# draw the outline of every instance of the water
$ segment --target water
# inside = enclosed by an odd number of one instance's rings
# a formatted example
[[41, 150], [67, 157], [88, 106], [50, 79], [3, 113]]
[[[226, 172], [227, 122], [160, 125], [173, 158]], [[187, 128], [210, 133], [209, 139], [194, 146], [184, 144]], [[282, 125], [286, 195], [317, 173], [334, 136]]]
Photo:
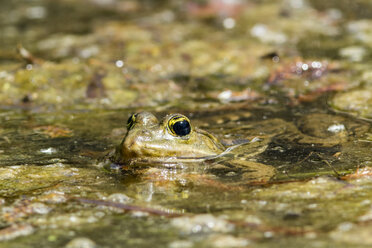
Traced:
[[[78, 247], [77, 243], [100, 247], [269, 247], [276, 246], [299, 247], [369, 247], [371, 243], [371, 169], [370, 96], [371, 78], [369, 70], [370, 51], [369, 13], [371, 9], [369, 1], [357, 1], [348, 9], [349, 1], [328, 1], [326, 5], [316, 1], [292, 1], [238, 2], [222, 7], [220, 1], [211, 1], [209, 5], [199, 7], [196, 2], [109, 1], [105, 2], [87, 1], [83, 3], [40, 1], [14, 2], [2, 1], [0, 15], [1, 34], [0, 41], [0, 247]], [[132, 113], [144, 110], [150, 111], [161, 117], [168, 113], [180, 112], [188, 115], [193, 124], [211, 132], [227, 142], [257, 138], [268, 139], [268, 148], [250, 160], [276, 168], [275, 176], [268, 182], [248, 182], [229, 170], [213, 170], [216, 164], [205, 162], [176, 168], [153, 165], [151, 169], [129, 174], [110, 164], [106, 156], [125, 136], [127, 119]], [[15, 48], [19, 42], [34, 55], [21, 59]]]

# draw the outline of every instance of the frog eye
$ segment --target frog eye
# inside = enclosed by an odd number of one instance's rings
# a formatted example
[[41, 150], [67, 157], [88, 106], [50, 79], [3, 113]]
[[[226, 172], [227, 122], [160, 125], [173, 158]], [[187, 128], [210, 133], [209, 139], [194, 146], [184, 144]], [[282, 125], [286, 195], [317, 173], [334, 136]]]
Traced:
[[191, 133], [191, 127], [190, 122], [188, 118], [182, 115], [175, 115], [169, 119], [168, 123], [168, 127], [172, 135], [177, 136], [185, 136]]
[[127, 129], [129, 130], [134, 126], [137, 115], [138, 114], [133, 114], [128, 118], [127, 125]]

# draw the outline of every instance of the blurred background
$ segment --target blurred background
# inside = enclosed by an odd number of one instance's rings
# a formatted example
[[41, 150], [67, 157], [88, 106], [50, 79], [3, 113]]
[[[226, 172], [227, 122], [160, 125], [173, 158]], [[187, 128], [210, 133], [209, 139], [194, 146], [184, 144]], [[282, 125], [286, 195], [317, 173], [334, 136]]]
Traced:
[[[41, 247], [89, 248], [100, 247], [161, 247], [178, 248], [201, 247], [372, 247], [371, 127], [372, 109], [372, 1], [364, 0], [110, 0], [0, 0], [0, 248]], [[126, 122], [130, 114], [145, 110], [150, 111], [159, 117], [176, 112], [186, 114], [194, 125], [202, 128], [229, 142], [247, 140], [265, 140], [267, 146], [249, 161], [276, 172], [269, 182], [246, 182], [233, 162], [234, 154], [220, 157], [231, 164], [227, 171], [212, 174], [221, 162], [209, 161], [181, 169], [151, 164], [149, 171], [138, 177], [122, 173], [119, 165], [111, 164], [108, 154], [120, 143], [127, 131]], [[112, 206], [116, 203], [134, 206], [135, 212]], [[239, 159], [253, 151], [242, 149]]]
[[[267, 99], [273, 95], [287, 98], [292, 102], [312, 100], [322, 92], [337, 92], [362, 85], [368, 88], [371, 77], [365, 66], [371, 59], [372, 34], [370, 30], [372, 11], [371, 1], [365, 0], [347, 1], [290, 0], [274, 1], [235, 0], [153, 1], [86, 0], [78, 1], [65, 0], [53, 1], [44, 0], [20, 1], [1, 1], [0, 18], [0, 88], [0, 104], [6, 106], [25, 103], [60, 108], [67, 106], [75, 108], [114, 108], [169, 105], [178, 106], [179, 102], [204, 100], [213, 102], [250, 101], [266, 98], [266, 102], [279, 99]], [[370, 115], [370, 110], [362, 110], [357, 106], [350, 106], [344, 101], [345, 95], [330, 101], [335, 108], [345, 110], [351, 109], [364, 116]], [[371, 95], [364, 92], [364, 100], [370, 104]]]

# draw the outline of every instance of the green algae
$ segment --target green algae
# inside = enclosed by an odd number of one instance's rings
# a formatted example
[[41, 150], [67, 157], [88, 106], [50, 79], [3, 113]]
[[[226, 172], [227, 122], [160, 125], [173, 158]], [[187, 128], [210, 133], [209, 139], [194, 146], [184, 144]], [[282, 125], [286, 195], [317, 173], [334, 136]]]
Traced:
[[[245, 2], [240, 11], [226, 13], [210, 5], [199, 5], [199, 10], [189, 6], [198, 2], [109, 1], [104, 4], [88, 0], [80, 2], [39, 0], [13, 2], [1, 1], [0, 26], [2, 31], [0, 43], [0, 247], [64, 247], [75, 238], [86, 237], [100, 247], [260, 247], [285, 246], [289, 247], [370, 246], [371, 214], [371, 135], [370, 131], [371, 107], [369, 63], [371, 59], [369, 21], [371, 9], [369, 1], [283, 1]], [[279, 137], [278, 128], [268, 132], [268, 127], [277, 125], [276, 118], [295, 124], [301, 115], [319, 113], [347, 117], [350, 122], [360, 123], [359, 117], [366, 119], [362, 129], [348, 128], [348, 141], [339, 146], [322, 148], [288, 142], [274, 138], [268, 149], [254, 160], [276, 167], [277, 175], [268, 184], [254, 184], [229, 185], [234, 178], [209, 177], [197, 170], [190, 176], [182, 170], [165, 168], [139, 176], [122, 173], [104, 157], [119, 143], [125, 133], [126, 120], [130, 113], [149, 109], [160, 115], [171, 112], [187, 113], [200, 126], [225, 138], [236, 139], [266, 135]], [[117, 207], [104, 206], [95, 200], [128, 204], [135, 207], [155, 209], [163, 213], [174, 213], [181, 216], [152, 215], [145, 211], [126, 211]], [[32, 53], [34, 60], [23, 59], [16, 51], [17, 44], [21, 44]], [[221, 123], [216, 117], [220, 112], [242, 117], [238, 119], [225, 118]], [[92, 199], [90, 205], [76, 199]], [[262, 120], [268, 121], [265, 131]]]

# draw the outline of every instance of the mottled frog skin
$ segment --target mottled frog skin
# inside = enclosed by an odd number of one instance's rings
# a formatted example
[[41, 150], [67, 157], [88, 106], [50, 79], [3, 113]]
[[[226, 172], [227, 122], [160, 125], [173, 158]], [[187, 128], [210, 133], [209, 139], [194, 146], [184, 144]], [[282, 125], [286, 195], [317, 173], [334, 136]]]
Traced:
[[128, 131], [122, 141], [116, 149], [115, 153], [111, 160], [115, 163], [121, 164], [128, 167], [135, 168], [143, 164], [150, 165], [159, 163], [166, 164], [183, 164], [187, 163], [202, 167], [206, 165], [205, 161], [210, 161], [207, 163], [213, 171], [219, 171], [219, 174], [234, 173], [238, 173], [240, 178], [251, 180], [268, 181], [275, 173], [275, 169], [271, 166], [247, 160], [252, 157], [262, 152], [267, 148], [267, 141], [260, 141], [248, 142], [236, 145], [228, 146], [223, 145], [216, 137], [209, 133], [192, 125], [190, 121], [186, 116], [179, 114], [172, 114], [165, 116], [161, 122], [152, 114], [148, 112], [141, 112], [131, 116], [128, 121]]
[[121, 164], [127, 163], [140, 162], [157, 162], [161, 161], [165, 162], [180, 161], [210, 158], [222, 153], [226, 148], [221, 144], [219, 140], [209, 133], [205, 131], [192, 126], [188, 118], [180, 114], [175, 114], [167, 115], [160, 123], [157, 118], [152, 114], [148, 112], [141, 112], [131, 116], [128, 121], [128, 131], [121, 144], [117, 147], [114, 161]]

